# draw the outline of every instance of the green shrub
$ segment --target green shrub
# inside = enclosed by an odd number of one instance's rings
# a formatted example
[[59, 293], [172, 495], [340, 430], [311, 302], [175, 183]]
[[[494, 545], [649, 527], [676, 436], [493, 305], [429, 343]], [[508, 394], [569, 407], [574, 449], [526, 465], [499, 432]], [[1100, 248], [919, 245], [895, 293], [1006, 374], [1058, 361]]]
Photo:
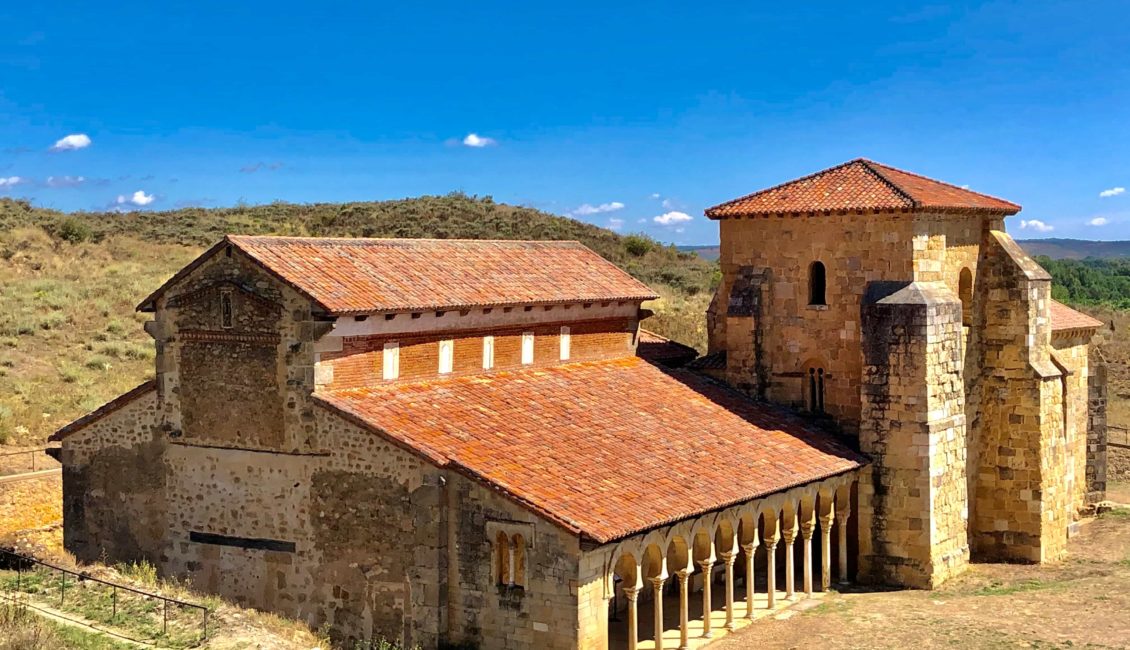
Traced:
[[111, 369], [113, 365], [110, 359], [101, 355], [94, 355], [88, 359], [84, 365], [87, 369], [102, 371], [107, 371]]
[[651, 251], [655, 243], [652, 239], [644, 235], [634, 235], [626, 235], [623, 239], [625, 250], [631, 255], [637, 257], [641, 257]]
[[55, 232], [56, 236], [64, 241], [74, 244], [85, 242], [90, 240], [93, 235], [92, 230], [86, 222], [74, 217], [65, 217], [58, 224]]

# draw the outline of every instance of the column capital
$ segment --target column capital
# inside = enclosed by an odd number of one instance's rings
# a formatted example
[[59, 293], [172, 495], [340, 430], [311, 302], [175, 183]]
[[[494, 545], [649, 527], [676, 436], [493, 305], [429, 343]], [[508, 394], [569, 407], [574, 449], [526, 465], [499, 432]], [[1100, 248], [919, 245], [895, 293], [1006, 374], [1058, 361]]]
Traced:
[[688, 580], [693, 571], [689, 569], [681, 569], [676, 571], [674, 575], [681, 581], [685, 581]]
[[731, 550], [719, 554], [720, 559], [729, 567], [732, 567], [734, 564], [738, 555], [737, 550]]
[[753, 555], [760, 544], [756, 541], [741, 545], [742, 550], [749, 556], [753, 556]]
[[777, 545], [778, 541], [775, 537], [772, 539], [766, 539], [764, 544], [767, 550], [771, 552], [774, 551]]
[[843, 504], [842, 506], [838, 506], [835, 511], [837, 518], [843, 520], [847, 520], [851, 514], [850, 504]]
[[633, 603], [637, 601], [638, 596], [643, 589], [640, 587], [623, 587], [623, 592], [625, 596], [628, 601]]
[[787, 528], [782, 531], [782, 538], [786, 545], [792, 544], [796, 537], [797, 533], [797, 528]]
[[821, 528], [826, 530], [833, 522], [835, 518], [834, 510], [829, 510], [829, 512], [825, 514], [820, 515], [819, 518]]
[[801, 535], [805, 541], [811, 540], [811, 539], [815, 530], [815, 522], [811, 520], [807, 520], [801, 523], [800, 528]]
[[648, 578], [648, 580], [657, 591], [661, 589], [667, 578], [666, 576], [657, 576]]
[[705, 572], [709, 571], [715, 563], [715, 561], [711, 559], [701, 560], [695, 563]]

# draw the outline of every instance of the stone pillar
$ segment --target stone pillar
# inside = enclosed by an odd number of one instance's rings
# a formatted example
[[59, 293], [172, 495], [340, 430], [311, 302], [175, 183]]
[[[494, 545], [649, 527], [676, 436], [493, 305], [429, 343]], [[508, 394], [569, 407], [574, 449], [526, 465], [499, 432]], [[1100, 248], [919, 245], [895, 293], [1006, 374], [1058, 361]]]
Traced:
[[737, 552], [733, 550], [721, 554], [721, 558], [725, 564], [725, 591], [726, 615], [725, 628], [732, 631], [734, 628], [734, 566], [737, 556]]
[[785, 573], [784, 578], [785, 582], [786, 598], [792, 600], [795, 596], [795, 582], [794, 578], [795, 568], [795, 541], [797, 534], [797, 527], [794, 519], [791, 525], [787, 525], [783, 528], [781, 537], [784, 544], [785, 552]]
[[508, 544], [508, 585], [512, 587], [515, 586], [515, 580], [516, 566], [515, 559], [516, 551], [515, 546], [512, 542]]
[[778, 539], [775, 533], [771, 538], [767, 537], [765, 541], [765, 546], [767, 553], [767, 605], [768, 609], [772, 609], [775, 605], [776, 601], [776, 578], [775, 553]]
[[831, 583], [831, 529], [834, 519], [834, 511], [829, 503], [827, 513], [820, 516], [822, 564], [821, 589], [826, 592], [828, 591]]
[[657, 577], [649, 578], [653, 589], [654, 599], [654, 624], [655, 646], [656, 650], [663, 650], [663, 595], [662, 590], [666, 577]]
[[754, 579], [755, 571], [754, 563], [755, 553], [758, 544], [754, 542], [742, 546], [746, 559], [746, 618], [751, 620], [754, 616], [754, 607], [755, 585]]
[[679, 650], [687, 650], [689, 646], [688, 634], [689, 624], [689, 584], [690, 571], [683, 569], [676, 572], [676, 576], [679, 582], [680, 610], [680, 641]]
[[703, 607], [704, 619], [703, 638], [712, 638], [711, 613], [711, 583], [713, 560], [707, 559], [698, 563], [703, 574]]
[[806, 596], [811, 596], [813, 592], [813, 569], [812, 546], [812, 538], [814, 533], [815, 523], [808, 514], [801, 522], [800, 529], [802, 539], [803, 555], [803, 589]]
[[843, 503], [837, 504], [838, 538], [837, 570], [838, 578], [840, 584], [849, 584], [848, 567], [848, 520], [850, 513], [850, 503], [845, 499]]
[[[930, 589], [964, 568], [968, 562], [966, 454], [967, 450], [961, 301], [939, 277], [926, 282], [869, 282], [862, 304], [863, 363], [860, 447], [873, 461], [860, 472], [858, 510], [860, 581]], [[915, 262], [923, 277], [938, 277], [942, 262], [924, 258]], [[917, 234], [913, 243], [916, 256], [938, 251], [933, 240]], [[927, 230], [933, 226], [925, 221], [915, 226]]]
[[1094, 355], [1089, 364], [1088, 389], [1088, 420], [1086, 466], [1086, 503], [1090, 504], [1105, 500], [1106, 494], [1108, 442], [1107, 423], [1107, 371], [1106, 362]]
[[627, 603], [628, 646], [628, 650], [637, 650], [638, 644], [638, 619], [637, 604], [638, 596], [641, 590], [641, 587], [624, 587], [623, 590]]

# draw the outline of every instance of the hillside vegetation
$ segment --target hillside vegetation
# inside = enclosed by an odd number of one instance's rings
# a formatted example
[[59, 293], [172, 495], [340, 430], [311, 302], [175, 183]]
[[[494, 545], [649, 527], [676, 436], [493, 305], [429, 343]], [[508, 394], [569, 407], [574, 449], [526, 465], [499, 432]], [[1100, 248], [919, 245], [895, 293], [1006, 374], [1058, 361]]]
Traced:
[[1130, 241], [1105, 241], [1050, 238], [1046, 239], [1017, 240], [1019, 245], [1031, 256], [1045, 256], [1055, 259], [1075, 259], [1098, 258], [1106, 259], [1130, 257]]
[[1063, 302], [1079, 305], [1110, 307], [1116, 309], [1130, 309], [1130, 258], [1114, 259], [1101, 259], [1091, 258], [1082, 260], [1066, 259], [1058, 260], [1043, 256], [1035, 258], [1053, 277], [1053, 297]]
[[0, 373], [0, 444], [42, 442], [54, 429], [140, 383], [153, 373], [153, 344], [141, 325], [150, 316], [133, 311], [137, 302], [226, 233], [331, 236], [543, 239], [577, 239], [656, 289], [662, 298], [648, 306], [657, 313], [645, 326], [702, 349], [705, 345], [704, 313], [717, 277], [716, 265], [640, 235], [622, 236], [596, 226], [534, 210], [495, 203], [490, 199], [453, 194], [385, 202], [305, 205], [280, 204], [207, 210], [197, 209], [149, 213], [66, 213], [36, 208], [25, 202], [0, 199]]

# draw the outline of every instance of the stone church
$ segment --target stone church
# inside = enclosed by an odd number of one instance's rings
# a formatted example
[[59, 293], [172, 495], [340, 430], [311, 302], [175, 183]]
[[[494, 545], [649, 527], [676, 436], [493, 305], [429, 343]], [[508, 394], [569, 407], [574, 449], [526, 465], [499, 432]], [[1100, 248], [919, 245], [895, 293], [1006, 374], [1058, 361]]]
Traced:
[[208, 592], [328, 628], [341, 643], [384, 638], [408, 645], [515, 649], [693, 647], [838, 582], [855, 581], [929, 589], [962, 570], [971, 559], [1040, 562], [1062, 556], [1078, 510], [1104, 490], [1102, 369], [1088, 362], [1089, 340], [1100, 323], [1051, 300], [1050, 279], [1004, 231], [1004, 218], [1021, 209], [1011, 203], [862, 159], [709, 208], [720, 228], [722, 281], [709, 309], [707, 356], [641, 329], [655, 292], [576, 242], [345, 239], [227, 236], [140, 303], [156, 346], [156, 377], [57, 432], [64, 469], [65, 546], [81, 560], [146, 560]]

